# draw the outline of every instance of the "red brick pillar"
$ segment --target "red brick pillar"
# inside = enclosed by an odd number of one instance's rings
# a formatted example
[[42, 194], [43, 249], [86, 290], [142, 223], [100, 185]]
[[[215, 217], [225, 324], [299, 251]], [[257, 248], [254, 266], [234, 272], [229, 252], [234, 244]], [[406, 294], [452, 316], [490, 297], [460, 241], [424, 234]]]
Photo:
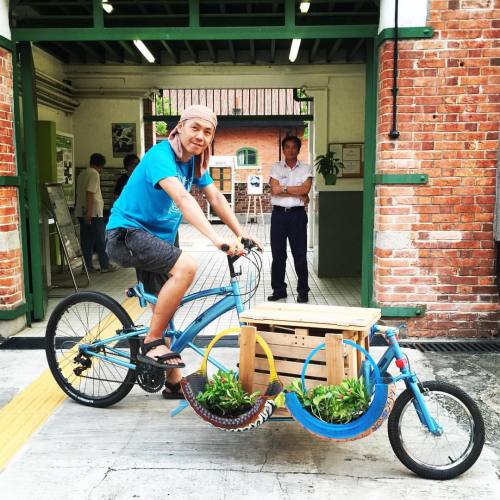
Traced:
[[[146, 153], [156, 142], [155, 127], [155, 123], [151, 122], [144, 121], [144, 137], [145, 149]], [[151, 99], [143, 99], [143, 116], [149, 116], [153, 115], [154, 103]]]
[[500, 78], [498, 53], [494, 47], [500, 35], [500, 23], [493, 7], [493, 0], [433, 0], [430, 4], [428, 24], [436, 30], [433, 39], [403, 41], [399, 43], [398, 114], [399, 139], [394, 141], [388, 138], [392, 117], [392, 90], [393, 42], [385, 42], [380, 49], [376, 173], [424, 173], [429, 175], [429, 184], [418, 186], [381, 186], [376, 189], [375, 218], [374, 294], [377, 302], [386, 306], [427, 304], [427, 312], [424, 318], [412, 320], [410, 330], [413, 335], [438, 336], [481, 336], [497, 334], [500, 317], [495, 278], [495, 254], [492, 227], [495, 199], [496, 159], [498, 148]]
[[[0, 185], [0, 314], [13, 310], [24, 303], [22, 258], [20, 230], [18, 188]], [[0, 176], [16, 176], [13, 124], [12, 56], [10, 52], [0, 47]], [[9, 333], [9, 327], [4, 324], [2, 334]]]

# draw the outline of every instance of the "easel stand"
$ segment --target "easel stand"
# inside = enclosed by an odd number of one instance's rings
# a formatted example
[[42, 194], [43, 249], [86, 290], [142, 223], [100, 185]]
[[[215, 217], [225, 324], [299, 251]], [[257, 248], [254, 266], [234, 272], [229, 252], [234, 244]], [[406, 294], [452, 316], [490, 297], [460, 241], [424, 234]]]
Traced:
[[[245, 224], [248, 224], [250, 216], [254, 217], [257, 222], [260, 215], [263, 225], [265, 222], [262, 206], [262, 195], [249, 195], [248, 205]], [[257, 210], [257, 201], [259, 206], [259, 213]], [[253, 209], [251, 214], [251, 206]]]

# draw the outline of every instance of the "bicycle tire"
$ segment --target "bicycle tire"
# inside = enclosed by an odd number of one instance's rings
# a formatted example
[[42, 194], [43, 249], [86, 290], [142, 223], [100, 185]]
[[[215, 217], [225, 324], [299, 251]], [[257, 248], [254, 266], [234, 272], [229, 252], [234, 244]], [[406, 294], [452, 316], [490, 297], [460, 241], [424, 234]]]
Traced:
[[[121, 305], [109, 296], [98, 292], [85, 291], [76, 293], [64, 299], [56, 306], [49, 319], [46, 331], [46, 355], [49, 367], [57, 383], [66, 394], [74, 400], [83, 405], [102, 408], [110, 406], [120, 401], [130, 392], [135, 382], [136, 374], [134, 369], [119, 366], [94, 357], [89, 357], [82, 362], [90, 363], [90, 367], [83, 369], [83, 376], [75, 373], [75, 369], [83, 366], [81, 361], [75, 360], [77, 347], [84, 339], [87, 344], [94, 339], [102, 339], [101, 335], [115, 335], [116, 330], [133, 327], [133, 323], [129, 315]], [[139, 348], [139, 340], [123, 338], [113, 346], [132, 362], [136, 359]], [[117, 378], [111, 381], [108, 377]]]
[[[431, 414], [443, 428], [443, 433], [440, 437], [432, 435], [420, 421], [413, 405], [414, 393], [408, 388], [397, 398], [388, 421], [388, 433], [390, 442], [394, 452], [400, 461], [408, 468], [418, 475], [426, 479], [445, 480], [454, 478], [467, 471], [476, 461], [480, 455], [484, 444], [485, 436], [484, 422], [477, 404], [460, 388], [450, 383], [439, 381], [430, 381], [419, 384], [419, 388], [424, 394], [428, 408]], [[429, 463], [437, 454], [432, 456], [426, 452], [427, 464], [423, 459], [418, 457], [416, 450], [411, 448], [423, 448], [428, 445], [432, 445], [435, 451], [441, 453], [444, 458], [440, 460], [444, 463]], [[462, 452], [452, 454], [450, 449], [444, 453], [437, 448], [450, 446], [453, 441], [457, 443], [457, 448], [463, 448]], [[455, 421], [452, 415], [453, 411], [460, 411], [459, 418]], [[407, 429], [403, 432], [403, 422], [406, 418], [408, 423]], [[413, 436], [411, 431], [415, 431]]]

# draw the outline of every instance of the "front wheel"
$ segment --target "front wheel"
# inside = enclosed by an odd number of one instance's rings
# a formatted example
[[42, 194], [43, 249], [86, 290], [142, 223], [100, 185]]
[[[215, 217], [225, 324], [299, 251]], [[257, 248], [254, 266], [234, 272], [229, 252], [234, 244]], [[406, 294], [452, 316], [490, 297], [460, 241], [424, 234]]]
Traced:
[[428, 479], [445, 480], [454, 478], [466, 471], [476, 462], [483, 448], [485, 437], [484, 421], [476, 404], [464, 391], [454, 385], [439, 381], [429, 381], [418, 384], [430, 415], [442, 429], [442, 434], [433, 435], [420, 420], [416, 410], [416, 401], [412, 390], [406, 389], [397, 399], [388, 421], [388, 434], [392, 449], [403, 464], [418, 475]]

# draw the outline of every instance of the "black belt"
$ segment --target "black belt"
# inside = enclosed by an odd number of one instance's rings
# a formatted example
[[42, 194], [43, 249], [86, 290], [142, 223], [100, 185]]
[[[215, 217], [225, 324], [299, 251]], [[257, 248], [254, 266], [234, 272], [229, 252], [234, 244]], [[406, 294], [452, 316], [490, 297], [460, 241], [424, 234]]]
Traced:
[[300, 211], [304, 211], [304, 206], [285, 207], [277, 206], [273, 206], [273, 211], [286, 212]]

